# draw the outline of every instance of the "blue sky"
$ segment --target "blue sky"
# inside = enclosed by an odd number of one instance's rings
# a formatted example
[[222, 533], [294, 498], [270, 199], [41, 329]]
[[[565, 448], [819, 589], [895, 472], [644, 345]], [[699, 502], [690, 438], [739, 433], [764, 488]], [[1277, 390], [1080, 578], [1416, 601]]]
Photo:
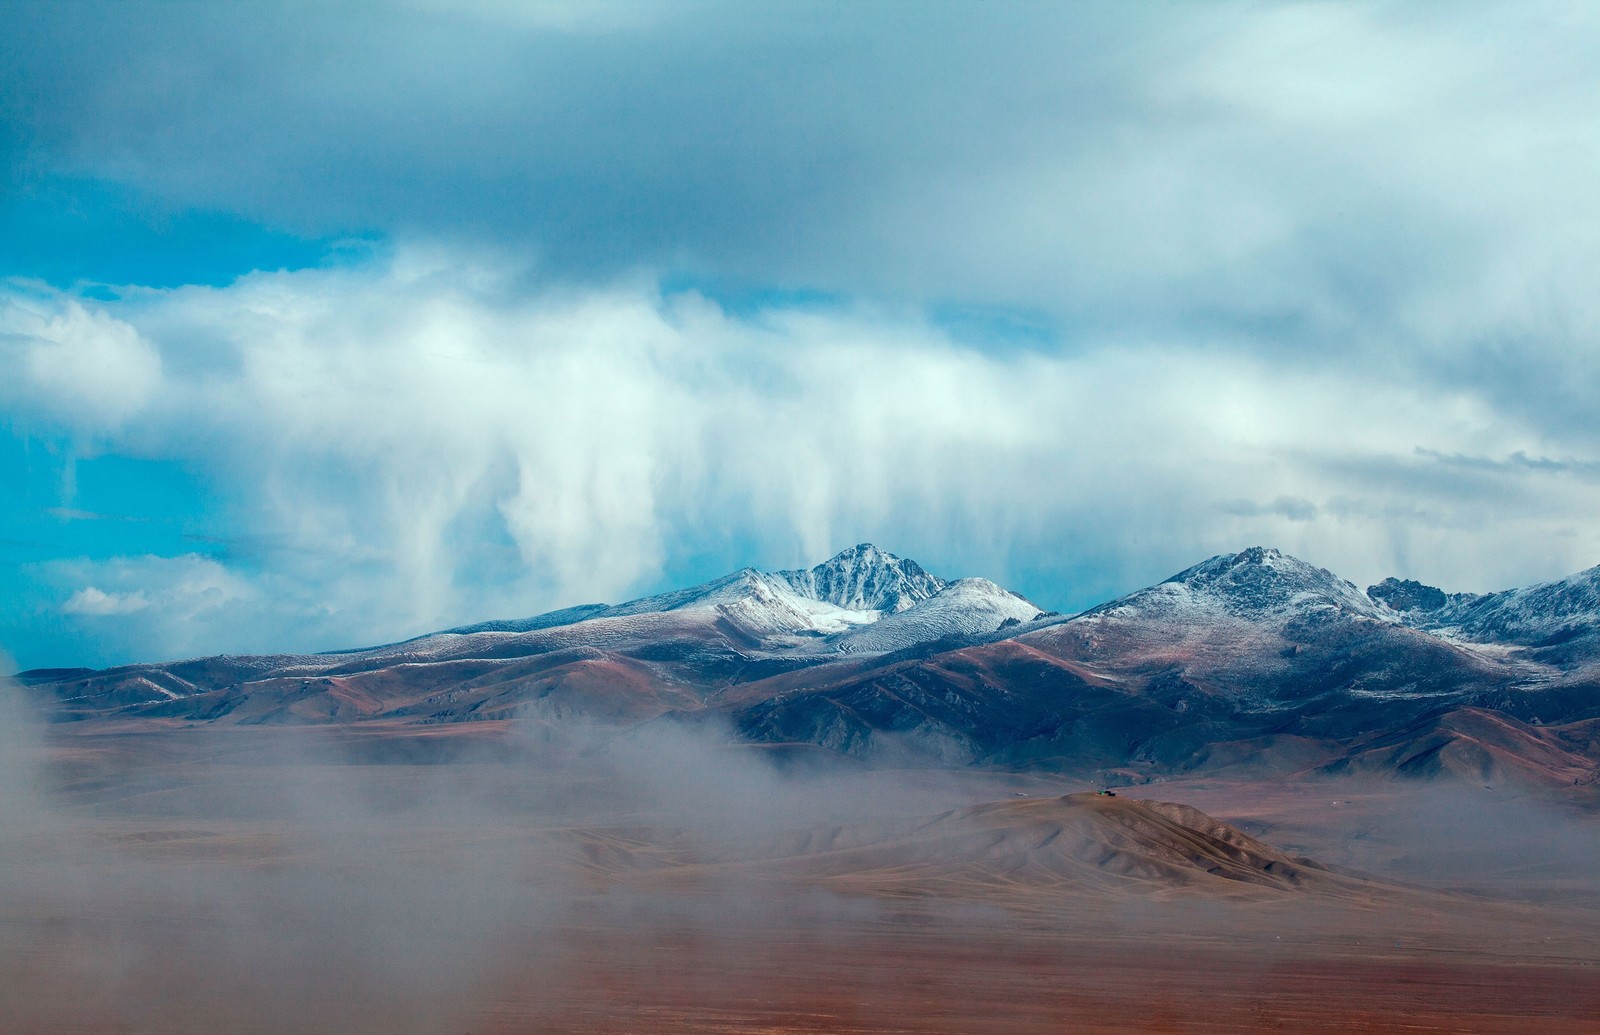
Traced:
[[1088, 606], [1228, 549], [1276, 544], [1363, 584], [1391, 573], [1476, 591], [1551, 578], [1600, 562], [1600, 295], [1600, 19], [1585, 5], [1324, 3], [1098, 4], [373, 3], [315, 11], [299, 4], [0, 3], [0, 646], [21, 667], [107, 663], [217, 652], [325, 649], [698, 581], [744, 564], [788, 568], [868, 539], [950, 576], [986, 574], [1057, 610]]

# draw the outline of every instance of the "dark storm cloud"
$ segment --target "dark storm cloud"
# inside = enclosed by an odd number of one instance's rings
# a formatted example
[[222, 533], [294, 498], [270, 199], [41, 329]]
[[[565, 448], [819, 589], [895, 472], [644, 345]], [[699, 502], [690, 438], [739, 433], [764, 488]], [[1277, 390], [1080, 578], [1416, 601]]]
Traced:
[[[1380, 5], [985, 5], [647, 4], [589, 8], [546, 5], [83, 4], [9, 7], [6, 88], [36, 173], [63, 170], [130, 181], [177, 206], [213, 204], [318, 233], [354, 228], [478, 235], [538, 246], [560, 271], [679, 265], [867, 289], [1025, 297], [1143, 270], [1196, 302], [1259, 275], [1262, 262], [1315, 279], [1326, 298], [1391, 312], [1431, 258], [1475, 231], [1451, 211], [1466, 184], [1435, 183], [1439, 204], [1414, 204], [1432, 166], [1459, 162], [1468, 180], [1495, 172], [1497, 146], [1464, 140], [1512, 113], [1591, 120], [1573, 146], [1592, 145], [1594, 103], [1541, 89], [1584, 72], [1570, 46], [1537, 61], [1472, 45], [1469, 30], [1495, 29], [1532, 44], [1556, 45], [1566, 30], [1492, 8], [1466, 8], [1451, 25]], [[1253, 314], [1264, 322], [1291, 316], [1310, 295], [1259, 298]], [[1476, 87], [1479, 74], [1516, 73], [1493, 97]]]
[[1360, 358], [1453, 378], [1515, 407], [1540, 394], [1557, 396], [1551, 420], [1574, 412], [1560, 372], [1593, 355], [1595, 307], [1578, 296], [1600, 268], [1592, 184], [1600, 166], [1595, 18], [1573, 6], [1458, 5], [1450, 12], [1385, 4], [748, 5], [714, 4], [79, 4], [6, 6], [1, 79], [22, 184], [69, 174], [127, 184], [156, 209], [218, 208], [314, 237], [356, 232], [496, 245], [539, 256], [542, 276], [591, 280], [634, 269], [912, 302], [1004, 305], [1053, 314], [1070, 342], [1184, 334], [1199, 348], [1245, 348], [1297, 364]]
[[62, 169], [134, 182], [176, 207], [209, 203], [320, 234], [352, 227], [482, 237], [534, 245], [561, 271], [608, 271], [638, 265], [700, 264], [726, 272], [754, 261], [758, 279], [780, 274], [798, 251], [815, 279], [817, 258], [854, 248], [840, 235], [883, 232], [857, 223], [925, 169], [941, 176], [1036, 149], [1040, 121], [1077, 134], [1105, 116], [1097, 91], [1074, 86], [1105, 73], [1103, 52], [1137, 45], [1102, 10], [1003, 8], [983, 13], [926, 4], [855, 9], [836, 5], [643, 4], [589, 9], [512, 5], [194, 5], [84, 4], [65, 9], [13, 8], [7, 92], [18, 103], [37, 174]]
[[1600, 462], [1594, 462], [1531, 456], [1519, 451], [1503, 458], [1440, 453], [1436, 451], [1418, 448], [1417, 455], [1445, 467], [1495, 473], [1549, 473], [1570, 475], [1586, 481], [1600, 481]]

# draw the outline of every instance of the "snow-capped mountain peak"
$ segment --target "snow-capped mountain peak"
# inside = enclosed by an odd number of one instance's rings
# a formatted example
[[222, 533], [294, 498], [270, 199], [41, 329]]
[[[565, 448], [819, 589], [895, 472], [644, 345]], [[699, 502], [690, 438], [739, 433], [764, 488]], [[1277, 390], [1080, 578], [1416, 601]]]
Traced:
[[1238, 553], [1218, 555], [1174, 575], [1162, 583], [1094, 609], [1087, 615], [1108, 614], [1129, 610], [1178, 614], [1190, 612], [1223, 613], [1241, 618], [1257, 619], [1333, 608], [1349, 614], [1391, 622], [1396, 620], [1389, 610], [1374, 603], [1352, 583], [1274, 548], [1252, 547]]
[[1233, 555], [1214, 558], [1168, 581], [1182, 581], [1195, 590], [1218, 599], [1230, 612], [1242, 615], [1260, 615], [1287, 610], [1300, 611], [1331, 607], [1350, 614], [1373, 618], [1386, 617], [1358, 587], [1326, 570], [1272, 548], [1252, 547]]
[[[774, 652], [787, 658], [802, 654], [829, 654], [839, 649], [860, 652], [884, 651], [957, 634], [985, 633], [1031, 621], [1040, 613], [1034, 605], [984, 579], [964, 579], [949, 584], [911, 561], [863, 542], [809, 569], [770, 573], [747, 567], [698, 585], [609, 605], [584, 605], [526, 619], [486, 622], [383, 647], [384, 656], [429, 657], [455, 656], [478, 649], [469, 641], [479, 635], [527, 637], [529, 650], [537, 643], [605, 645], [609, 648], [643, 638], [707, 639], [733, 635], [740, 651]], [[891, 621], [880, 637], [861, 637], [856, 634], [881, 622], [904, 617], [905, 621]], [[521, 648], [501, 642], [494, 649], [513, 652]]]
[[874, 610], [887, 614], [897, 613], [933, 596], [945, 587], [945, 582], [929, 573], [914, 561], [897, 557], [869, 543], [863, 543], [844, 551], [808, 570], [787, 570], [775, 574], [802, 595], [854, 611]]

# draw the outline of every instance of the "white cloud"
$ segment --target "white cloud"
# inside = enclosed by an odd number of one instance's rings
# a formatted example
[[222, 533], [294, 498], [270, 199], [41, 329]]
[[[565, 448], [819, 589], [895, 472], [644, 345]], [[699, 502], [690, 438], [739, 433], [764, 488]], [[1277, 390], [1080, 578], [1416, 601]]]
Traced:
[[[665, 296], [638, 281], [598, 290], [521, 290], [516, 272], [468, 255], [422, 264], [403, 253], [396, 262], [352, 269], [252, 275], [229, 287], [139, 292], [111, 304], [56, 297], [49, 305], [95, 324], [126, 326], [159, 351], [163, 390], [126, 419], [119, 444], [205, 472], [239, 536], [259, 545], [248, 562], [191, 557], [57, 563], [41, 576], [66, 588], [68, 613], [126, 618], [129, 649], [137, 652], [327, 648], [400, 637], [440, 625], [640, 592], [692, 564], [802, 564], [861, 539], [875, 539], [949, 573], [1009, 577], [1050, 604], [1141, 585], [1213, 552], [1259, 542], [1280, 545], [1358, 580], [1396, 572], [1478, 590], [1562, 574], [1600, 560], [1600, 538], [1590, 518], [1600, 497], [1586, 438], [1553, 436], [1463, 387], [1376, 382], [1356, 372], [1281, 366], [1223, 346], [1209, 351], [1190, 340], [1087, 343], [1070, 355], [961, 348], [928, 323], [865, 311], [776, 308], [737, 318], [691, 293]], [[1050, 582], [1072, 570], [1096, 588]]]
[[0, 400], [9, 412], [88, 435], [114, 431], [146, 405], [161, 387], [161, 355], [132, 327], [105, 312], [43, 289], [13, 282], [0, 295]]
[[107, 593], [94, 586], [86, 586], [74, 593], [61, 607], [62, 612], [69, 615], [102, 616], [127, 615], [143, 610], [151, 605], [143, 590], [126, 593]]
[[116, 557], [104, 560], [68, 559], [33, 564], [26, 570], [40, 586], [73, 588], [58, 609], [69, 620], [79, 622], [84, 640], [125, 658], [171, 658], [221, 652], [263, 651], [279, 645], [260, 641], [292, 629], [303, 634], [303, 599], [271, 572], [252, 578], [210, 557], [189, 554], [169, 557], [151, 555]]

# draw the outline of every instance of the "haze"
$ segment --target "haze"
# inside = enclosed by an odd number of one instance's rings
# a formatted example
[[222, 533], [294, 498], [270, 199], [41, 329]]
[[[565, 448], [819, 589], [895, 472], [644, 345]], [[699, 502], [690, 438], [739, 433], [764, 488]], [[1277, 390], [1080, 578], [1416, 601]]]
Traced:
[[1600, 7], [1563, 2], [841, 3], [701, 0], [375, 0], [354, 4], [0, 0], [0, 1030], [10, 1035], [334, 1032], [990, 1033], [1487, 1032], [1592, 1035], [1600, 1005], [1600, 215]]

